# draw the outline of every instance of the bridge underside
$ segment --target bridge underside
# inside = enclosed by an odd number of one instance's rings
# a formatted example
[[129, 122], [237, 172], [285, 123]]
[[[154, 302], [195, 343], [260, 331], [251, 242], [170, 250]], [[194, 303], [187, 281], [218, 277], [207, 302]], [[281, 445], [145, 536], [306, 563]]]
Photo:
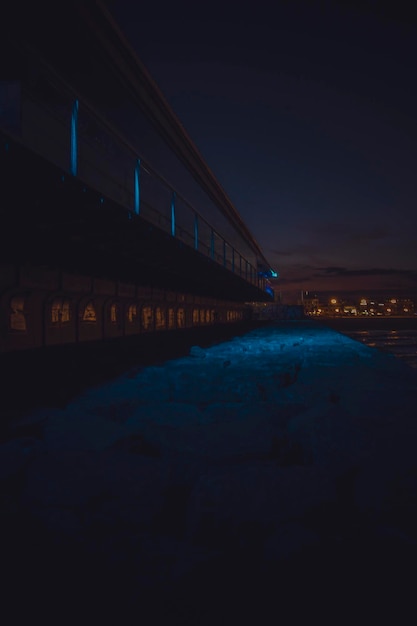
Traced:
[[0, 260], [4, 263], [24, 263], [46, 266], [85, 275], [92, 275], [141, 285], [237, 302], [268, 301], [270, 297], [263, 290], [246, 281], [240, 267], [234, 272], [224, 268], [209, 257], [191, 248], [172, 236], [100, 194], [37, 155], [2, 135], [1, 164], [4, 182], [2, 186], [2, 227], [0, 237]]

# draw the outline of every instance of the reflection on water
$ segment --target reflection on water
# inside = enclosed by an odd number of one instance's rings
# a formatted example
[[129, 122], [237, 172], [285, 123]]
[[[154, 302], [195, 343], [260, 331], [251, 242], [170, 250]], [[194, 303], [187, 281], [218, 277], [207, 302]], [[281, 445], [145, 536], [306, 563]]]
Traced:
[[410, 318], [399, 317], [361, 318], [328, 318], [324, 321], [327, 326], [369, 346], [393, 354], [412, 367], [417, 369], [417, 315]]
[[386, 330], [381, 329], [369, 330], [352, 330], [342, 331], [354, 339], [362, 342], [371, 347], [392, 353], [412, 367], [417, 368], [417, 329], [400, 329], [392, 328]]

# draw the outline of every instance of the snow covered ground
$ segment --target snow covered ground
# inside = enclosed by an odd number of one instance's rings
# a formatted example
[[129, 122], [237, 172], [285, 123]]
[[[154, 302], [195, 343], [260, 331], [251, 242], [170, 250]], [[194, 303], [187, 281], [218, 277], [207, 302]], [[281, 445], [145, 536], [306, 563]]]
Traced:
[[[6, 595], [17, 617], [22, 606], [59, 624], [67, 614], [85, 623], [109, 615], [115, 623], [206, 625], [240, 623], [244, 618], [260, 624], [277, 623], [279, 615], [292, 624], [307, 609], [311, 618], [342, 613], [368, 610], [371, 616], [409, 610], [413, 599], [417, 552], [417, 373], [399, 361], [314, 322], [294, 321], [257, 329], [244, 336], [207, 348], [193, 347], [188, 356], [156, 366], [133, 369], [106, 385], [88, 390], [63, 409], [39, 409], [17, 423], [14, 437], [0, 445], [3, 512], [3, 568], [7, 573]], [[34, 436], [18, 436], [30, 424]]]

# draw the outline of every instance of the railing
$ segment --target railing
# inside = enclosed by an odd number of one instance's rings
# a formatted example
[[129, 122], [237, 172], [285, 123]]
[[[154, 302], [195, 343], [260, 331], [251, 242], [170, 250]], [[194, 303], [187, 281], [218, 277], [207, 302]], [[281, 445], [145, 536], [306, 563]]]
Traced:
[[163, 177], [141, 158], [133, 146], [104, 118], [75, 94], [55, 76], [46, 73], [37, 82], [34, 88], [22, 87], [19, 94], [20, 124], [17, 133], [22, 143], [56, 164], [99, 192], [143, 218], [258, 288], [266, 290], [265, 280], [243, 254], [227, 240]]

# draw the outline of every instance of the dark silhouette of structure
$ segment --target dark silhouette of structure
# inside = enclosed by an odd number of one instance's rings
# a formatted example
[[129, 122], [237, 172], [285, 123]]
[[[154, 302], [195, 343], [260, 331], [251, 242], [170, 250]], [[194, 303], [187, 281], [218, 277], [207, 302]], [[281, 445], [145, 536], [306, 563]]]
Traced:
[[157, 330], [232, 322], [246, 318], [246, 302], [274, 300], [268, 278], [274, 274], [259, 246], [156, 85], [100, 0], [48, 7], [47, 20], [39, 5], [22, 8], [18, 2], [2, 22], [6, 29], [1, 38], [0, 115], [2, 199], [2, 228], [0, 242], [1, 351], [130, 335]]

